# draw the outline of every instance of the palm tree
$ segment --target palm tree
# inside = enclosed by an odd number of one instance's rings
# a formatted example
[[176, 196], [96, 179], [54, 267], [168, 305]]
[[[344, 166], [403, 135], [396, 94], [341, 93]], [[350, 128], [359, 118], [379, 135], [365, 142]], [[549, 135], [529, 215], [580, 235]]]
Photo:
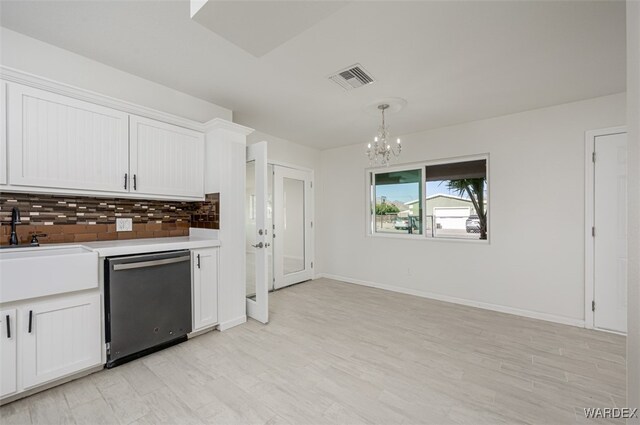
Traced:
[[447, 184], [449, 190], [458, 193], [459, 196], [467, 195], [470, 199], [478, 216], [480, 224], [480, 239], [487, 239], [487, 214], [484, 208], [484, 190], [485, 178], [470, 178], [468, 179], [450, 180]]

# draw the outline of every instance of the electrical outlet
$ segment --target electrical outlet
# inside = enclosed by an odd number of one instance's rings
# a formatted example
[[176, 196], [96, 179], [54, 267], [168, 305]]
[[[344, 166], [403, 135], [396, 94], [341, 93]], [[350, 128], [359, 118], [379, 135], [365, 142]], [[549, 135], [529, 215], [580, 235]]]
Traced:
[[117, 218], [116, 221], [116, 230], [117, 232], [128, 231], [132, 231], [132, 218]]

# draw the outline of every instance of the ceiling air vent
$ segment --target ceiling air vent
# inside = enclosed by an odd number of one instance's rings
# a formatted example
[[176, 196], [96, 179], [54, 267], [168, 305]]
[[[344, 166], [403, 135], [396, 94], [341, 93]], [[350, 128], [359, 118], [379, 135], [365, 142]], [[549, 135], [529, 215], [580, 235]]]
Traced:
[[374, 82], [373, 78], [360, 64], [356, 64], [329, 76], [328, 78], [336, 83], [346, 90], [351, 90]]

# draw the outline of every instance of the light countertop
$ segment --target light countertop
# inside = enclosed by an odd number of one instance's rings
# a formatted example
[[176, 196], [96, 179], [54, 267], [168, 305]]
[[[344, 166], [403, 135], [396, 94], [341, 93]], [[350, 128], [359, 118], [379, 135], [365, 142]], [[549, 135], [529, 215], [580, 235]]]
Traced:
[[38, 247], [28, 247], [22, 248], [4, 249], [0, 250], [1, 258], [6, 259], [14, 257], [30, 257], [29, 253], [35, 253], [43, 251], [65, 249], [77, 247], [83, 248], [98, 253], [99, 257], [140, 254], [145, 253], [178, 250], [216, 247], [220, 247], [219, 234], [218, 230], [200, 229], [191, 228], [189, 231], [189, 236], [118, 240], [73, 243], [51, 244], [43, 244]]
[[78, 244], [98, 253], [100, 257], [135, 254], [151, 252], [155, 252], [186, 249], [192, 249], [214, 247], [220, 246], [220, 241], [216, 239], [197, 236], [186, 236], [182, 237], [172, 237], [141, 239], [120, 240], [108, 241], [89, 242]]
[[156, 252], [199, 248], [220, 247], [220, 242], [217, 238], [193, 236], [155, 238], [88, 242], [77, 243], [43, 244], [37, 247], [29, 247], [25, 245], [19, 247], [0, 250], [0, 259], [27, 258], [37, 256], [41, 256], [48, 251], [51, 251], [50, 255], [56, 255], [67, 254], [74, 248], [79, 248], [95, 252], [101, 257], [147, 253]]

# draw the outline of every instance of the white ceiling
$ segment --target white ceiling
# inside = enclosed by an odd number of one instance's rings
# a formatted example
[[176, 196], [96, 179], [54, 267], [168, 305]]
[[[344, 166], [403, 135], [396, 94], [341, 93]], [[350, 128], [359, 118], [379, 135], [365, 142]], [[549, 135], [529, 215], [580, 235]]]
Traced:
[[[364, 142], [374, 135], [379, 120], [363, 111], [363, 107], [380, 98], [400, 97], [409, 101], [406, 109], [388, 118], [393, 134], [402, 134], [588, 98], [625, 91], [625, 5], [623, 1], [463, 2], [351, 2], [284, 41], [270, 33], [271, 49], [257, 57], [189, 18], [189, 0], [174, 1], [34, 1], [2, 2], [0, 25], [234, 110], [235, 121], [273, 135], [318, 148], [325, 148]], [[361, 63], [378, 81], [346, 93], [326, 76], [354, 63]], [[278, 25], [280, 14], [263, 12], [259, 14], [270, 25], [261, 25], [262, 32]]]

